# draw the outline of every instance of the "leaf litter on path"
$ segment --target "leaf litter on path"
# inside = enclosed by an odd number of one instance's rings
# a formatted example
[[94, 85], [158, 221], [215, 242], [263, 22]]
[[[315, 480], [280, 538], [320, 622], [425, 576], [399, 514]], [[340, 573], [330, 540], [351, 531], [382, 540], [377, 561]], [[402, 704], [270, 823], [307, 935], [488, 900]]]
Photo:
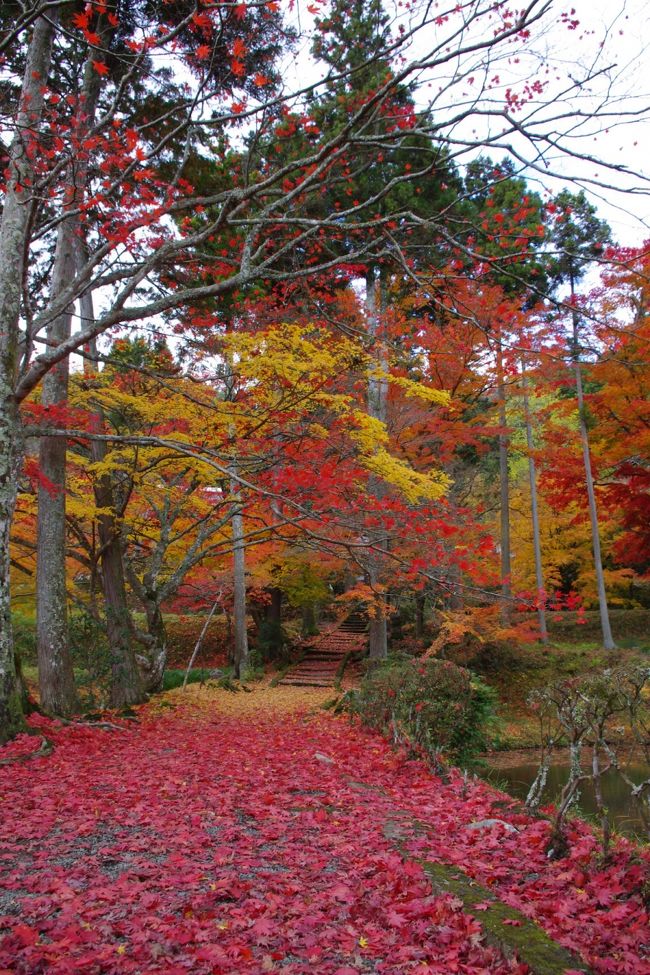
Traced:
[[[0, 827], [0, 877], [9, 898], [0, 920], [0, 972], [21, 975], [167, 975], [276, 972], [285, 975], [448, 975], [524, 975], [527, 969], [484, 942], [480, 918], [465, 911], [458, 897], [434, 894], [417, 857], [458, 865], [503, 900], [543, 924], [553, 937], [579, 951], [597, 973], [649, 974], [647, 922], [639, 892], [644, 861], [624, 842], [609, 866], [598, 864], [596, 842], [587, 828], [576, 824], [570, 859], [550, 864], [542, 852], [548, 825], [503, 808], [503, 796], [484, 784], [455, 775], [445, 785], [423, 765], [394, 752], [382, 739], [318, 709], [332, 691], [261, 687], [246, 696], [200, 688], [153, 701], [121, 732], [36, 720], [56, 746], [51, 756], [0, 769], [3, 815]], [[397, 816], [410, 858], [404, 859], [382, 827]], [[466, 829], [470, 823], [493, 818], [511, 822], [518, 831]], [[425, 830], [408, 827], [415, 820], [429, 824]]]

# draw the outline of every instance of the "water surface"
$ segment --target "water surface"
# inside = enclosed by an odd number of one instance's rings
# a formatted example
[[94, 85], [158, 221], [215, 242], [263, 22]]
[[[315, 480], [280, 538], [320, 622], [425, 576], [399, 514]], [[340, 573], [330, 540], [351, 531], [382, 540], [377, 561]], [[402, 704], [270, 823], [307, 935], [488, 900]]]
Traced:
[[[602, 790], [604, 802], [610, 812], [610, 820], [617, 831], [630, 835], [643, 835], [643, 827], [636, 804], [630, 794], [629, 788], [615, 770], [611, 770], [602, 776]], [[539, 767], [537, 762], [524, 762], [506, 767], [500, 764], [490, 765], [489, 760], [485, 776], [490, 782], [517, 798], [525, 799]], [[559, 760], [549, 770], [546, 789], [541, 805], [557, 801], [568, 778], [569, 767], [567, 762]], [[586, 781], [581, 787], [578, 813], [591, 821], [596, 818], [596, 806], [593, 785]], [[626, 772], [635, 783], [640, 783], [650, 776], [650, 766], [640, 761], [631, 761], [625, 765]]]

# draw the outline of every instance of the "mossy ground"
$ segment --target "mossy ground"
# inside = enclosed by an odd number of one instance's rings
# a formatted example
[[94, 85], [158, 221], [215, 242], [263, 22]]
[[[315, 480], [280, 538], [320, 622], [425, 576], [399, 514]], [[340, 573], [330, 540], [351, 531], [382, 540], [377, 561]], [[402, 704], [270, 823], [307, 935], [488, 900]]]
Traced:
[[650, 642], [632, 638], [626, 644], [622, 641], [615, 651], [606, 651], [595, 641], [553, 643], [546, 646], [538, 643], [514, 647], [507, 653], [492, 661], [488, 661], [478, 670], [485, 681], [496, 689], [499, 697], [499, 713], [501, 724], [494, 746], [498, 750], [536, 747], [539, 743], [539, 728], [537, 720], [526, 704], [530, 691], [564, 678], [579, 677], [605, 668], [645, 664], [650, 665]]

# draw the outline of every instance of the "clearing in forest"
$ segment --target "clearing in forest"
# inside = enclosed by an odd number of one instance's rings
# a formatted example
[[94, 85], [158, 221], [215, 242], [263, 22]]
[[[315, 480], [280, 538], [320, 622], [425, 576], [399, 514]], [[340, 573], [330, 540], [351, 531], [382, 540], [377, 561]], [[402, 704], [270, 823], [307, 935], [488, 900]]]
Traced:
[[[642, 899], [645, 862], [632, 845], [621, 840], [607, 865], [599, 859], [598, 844], [586, 824], [572, 824], [570, 855], [553, 863], [544, 854], [548, 823], [525, 816], [512, 800], [455, 770], [444, 783], [421, 762], [395, 752], [379, 737], [319, 709], [328, 691], [265, 687], [236, 695], [194, 687], [147, 705], [122, 730], [35, 720], [54, 745], [53, 753], [0, 767], [3, 812], [0, 837], [0, 973], [22, 975], [206, 975], [260, 973], [350, 975], [541, 972], [650, 973], [648, 918]], [[39, 743], [24, 736], [3, 750], [4, 757], [17, 757]], [[509, 949], [518, 939], [531, 967]], [[530, 954], [536, 930], [540, 931], [538, 956]]]

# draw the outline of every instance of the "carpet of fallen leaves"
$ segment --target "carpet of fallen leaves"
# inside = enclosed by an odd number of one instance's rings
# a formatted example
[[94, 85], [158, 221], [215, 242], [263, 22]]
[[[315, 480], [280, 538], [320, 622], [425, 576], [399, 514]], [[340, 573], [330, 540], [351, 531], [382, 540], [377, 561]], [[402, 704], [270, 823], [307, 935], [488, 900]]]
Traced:
[[[52, 755], [0, 767], [0, 975], [93, 975], [261, 973], [338, 975], [482, 973], [524, 975], [526, 967], [505, 958], [482, 940], [481, 911], [469, 915], [456, 897], [433, 895], [417, 858], [455, 863], [510, 905], [539, 921], [556, 940], [580, 953], [597, 973], [650, 974], [650, 933], [640, 894], [647, 859], [623, 840], [609, 865], [600, 863], [597, 842], [584, 824], [574, 825], [570, 857], [550, 864], [543, 853], [549, 824], [520, 814], [515, 804], [485, 784], [454, 773], [445, 785], [419, 761], [407, 760], [374, 735], [316, 709], [324, 693], [264, 688], [247, 695], [195, 690], [147, 706], [121, 730], [64, 725], [37, 718], [33, 724], [56, 743]], [[403, 860], [383, 829], [397, 819], [414, 860]], [[2, 758], [38, 748], [39, 738], [24, 736], [0, 751]], [[518, 828], [468, 829], [469, 824], [494, 816]], [[414, 818], [431, 829], [411, 829]]]

